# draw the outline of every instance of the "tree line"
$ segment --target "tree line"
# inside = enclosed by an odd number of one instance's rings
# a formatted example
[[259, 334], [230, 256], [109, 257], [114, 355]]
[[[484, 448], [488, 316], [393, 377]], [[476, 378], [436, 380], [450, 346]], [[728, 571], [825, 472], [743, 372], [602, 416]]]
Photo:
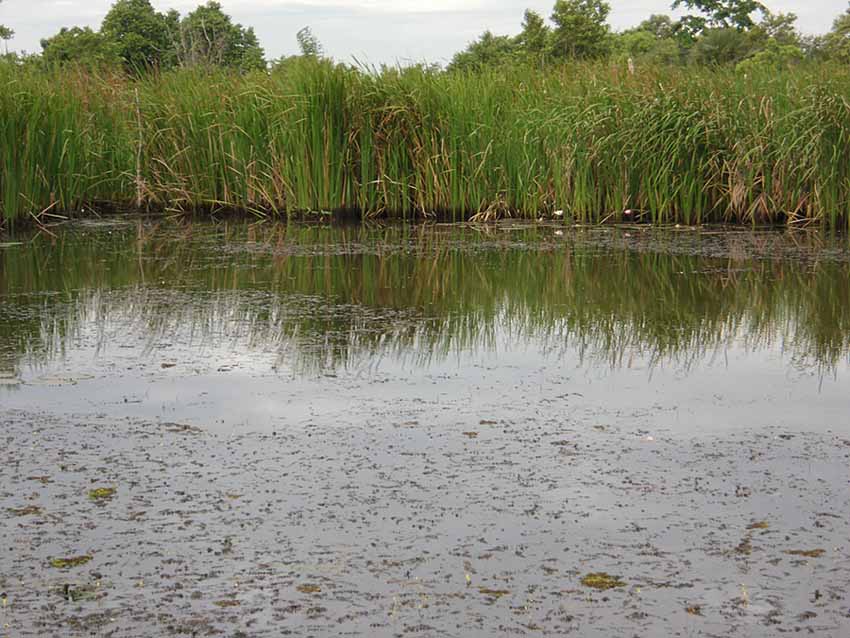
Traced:
[[804, 59], [833, 59], [850, 64], [850, 7], [834, 20], [832, 31], [822, 36], [803, 36], [796, 27], [797, 16], [792, 13], [774, 13], [759, 0], [674, 0], [671, 9], [685, 8], [690, 12], [676, 21], [668, 15], [652, 15], [635, 27], [615, 33], [607, 22], [611, 7], [605, 0], [556, 0], [548, 22], [537, 12], [526, 9], [518, 36], [497, 35], [487, 31], [454, 56], [449, 66], [450, 70], [473, 70], [509, 64], [524, 63], [543, 65], [571, 60], [617, 58], [645, 62], [669, 64], [742, 65], [765, 64], [783, 66]]
[[[525, 10], [518, 36], [496, 35], [488, 30], [452, 58], [447, 71], [473, 71], [505, 65], [530, 64], [542, 66], [574, 60], [620, 59], [631, 63], [725, 65], [765, 65], [786, 66], [805, 59], [831, 59], [850, 64], [850, 7], [835, 19], [831, 32], [821, 36], [803, 36], [796, 27], [797, 16], [792, 13], [773, 13], [759, 0], [673, 0], [672, 9], [685, 7], [689, 13], [677, 20], [667, 15], [652, 15], [634, 28], [615, 33], [608, 23], [611, 5], [604, 0], [556, 0], [548, 21], [536, 11]], [[269, 65], [253, 28], [235, 23], [216, 0], [210, 0], [182, 17], [176, 10], [158, 13], [149, 0], [116, 0], [96, 31], [88, 27], [67, 27], [41, 41], [42, 53], [24, 61], [50, 65], [74, 63], [92, 66], [122, 66], [131, 73], [195, 66], [222, 66], [247, 71], [268, 69]], [[296, 34], [302, 57], [323, 57], [322, 46], [307, 27]], [[0, 23], [0, 39], [9, 40], [15, 32]], [[283, 59], [270, 63], [274, 66], [288, 62]]]

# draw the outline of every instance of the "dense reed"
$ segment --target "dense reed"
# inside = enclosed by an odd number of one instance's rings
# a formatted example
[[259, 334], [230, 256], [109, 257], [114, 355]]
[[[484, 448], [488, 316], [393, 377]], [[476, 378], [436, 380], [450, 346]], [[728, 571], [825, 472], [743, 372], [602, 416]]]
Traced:
[[222, 71], [178, 71], [140, 80], [68, 70], [46, 73], [0, 64], [0, 214], [8, 220], [49, 212], [77, 211], [86, 206], [142, 207], [177, 211], [237, 209], [263, 215], [344, 210], [401, 216], [442, 214], [461, 219], [489, 208], [529, 217], [564, 209], [566, 219], [594, 222], [639, 217], [647, 221], [695, 224], [711, 221], [754, 223], [815, 221], [834, 226], [850, 221], [850, 69], [827, 65], [803, 66], [787, 71], [761, 70], [746, 75], [731, 69], [638, 69], [634, 75], [610, 64], [574, 65], [544, 72], [517, 68], [474, 75], [435, 73], [415, 68], [372, 73], [306, 60], [269, 73], [243, 75]]

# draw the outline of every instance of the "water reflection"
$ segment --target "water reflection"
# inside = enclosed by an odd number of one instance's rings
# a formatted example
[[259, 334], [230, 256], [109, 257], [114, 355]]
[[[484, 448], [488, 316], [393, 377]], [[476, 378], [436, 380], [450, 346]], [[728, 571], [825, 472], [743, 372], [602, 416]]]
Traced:
[[288, 367], [301, 374], [327, 373], [383, 359], [423, 367], [461, 352], [495, 352], [521, 342], [533, 344], [543, 355], [556, 357], [568, 349], [587, 365], [625, 367], [638, 358], [653, 366], [674, 365], [683, 372], [722, 356], [731, 347], [778, 354], [787, 366], [829, 373], [848, 358], [850, 344], [850, 267], [846, 242], [809, 233], [682, 231], [630, 228], [561, 230], [551, 227], [508, 225], [484, 229], [465, 226], [351, 226], [122, 222], [69, 225], [53, 238], [44, 236], [0, 251], [0, 372], [6, 379], [62, 359], [70, 348], [90, 347], [96, 357], [123, 349], [145, 357], [167, 342], [199, 352], [215, 348], [271, 353], [274, 367]]

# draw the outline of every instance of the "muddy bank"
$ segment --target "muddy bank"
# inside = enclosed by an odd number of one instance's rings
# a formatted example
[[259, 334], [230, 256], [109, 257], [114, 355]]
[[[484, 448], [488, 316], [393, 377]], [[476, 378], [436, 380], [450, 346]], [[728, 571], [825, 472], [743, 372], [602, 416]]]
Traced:
[[356, 410], [348, 423], [317, 422], [297, 427], [282, 417], [269, 432], [218, 432], [186, 424], [91, 416], [69, 417], [3, 411], [0, 493], [5, 550], [0, 556], [3, 635], [450, 636], [541, 635], [622, 636], [639, 635], [771, 636], [800, 631], [821, 636], [846, 636], [850, 630], [849, 438], [846, 434], [794, 432], [779, 428], [735, 431], [710, 438], [637, 428], [612, 414], [581, 424], [552, 414], [437, 418], [435, 407], [412, 415], [388, 406]]

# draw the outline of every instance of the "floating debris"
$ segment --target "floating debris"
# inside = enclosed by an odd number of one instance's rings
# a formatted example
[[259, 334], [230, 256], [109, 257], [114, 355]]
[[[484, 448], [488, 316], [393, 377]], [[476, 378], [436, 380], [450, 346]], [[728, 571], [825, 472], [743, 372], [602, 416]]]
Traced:
[[92, 556], [88, 555], [82, 555], [80, 556], [65, 558], [56, 558], [50, 559], [49, 564], [56, 569], [67, 569], [84, 565], [92, 560]]
[[499, 599], [503, 596], [510, 594], [510, 590], [496, 589], [492, 589], [484, 587], [479, 587], [479, 592], [483, 595]]
[[296, 589], [301, 593], [310, 594], [320, 593], [322, 590], [320, 586], [313, 584], [302, 584], [298, 585]]
[[205, 431], [198, 427], [186, 424], [172, 423], [164, 423], [163, 425], [166, 431], [173, 433], [198, 435], [201, 434]]
[[8, 508], [7, 511], [13, 516], [20, 517], [32, 515], [36, 515], [41, 513], [41, 508], [34, 505], [24, 507], [20, 508]]
[[581, 584], [587, 587], [602, 590], [606, 590], [626, 586], [625, 582], [620, 580], [618, 576], [613, 576], [603, 572], [598, 572], [596, 573], [590, 573], [581, 578]]
[[223, 600], [216, 601], [213, 603], [217, 606], [222, 608], [237, 607], [241, 605], [240, 601], [233, 599], [225, 599]]
[[62, 596], [62, 598], [68, 602], [78, 602], [90, 600], [96, 600], [105, 596], [105, 592], [101, 591], [98, 584], [79, 585], [79, 586], [66, 583], [60, 587], [55, 588], [54, 591]]
[[686, 608], [686, 612], [691, 615], [700, 616], [702, 616], [702, 612], [701, 607], [700, 605], [694, 605]]
[[96, 501], [105, 501], [111, 499], [116, 493], [116, 488], [108, 487], [103, 487], [101, 488], [97, 488], [89, 491], [88, 496], [91, 500]]
[[811, 558], [818, 558], [825, 554], [825, 550], [821, 549], [816, 549], [812, 550], [786, 550], [784, 553], [791, 555], [804, 557]]
[[746, 530], [761, 530], [769, 528], [769, 523], [765, 521], [757, 521], [759, 522], [754, 522], [747, 526]]
[[470, 431], [466, 432], [461, 433], [467, 437], [471, 439], [477, 438], [478, 436], [478, 432]]
[[750, 535], [748, 535], [743, 538], [739, 544], [735, 549], [736, 553], [744, 555], [750, 555], [752, 552], [752, 539]]

